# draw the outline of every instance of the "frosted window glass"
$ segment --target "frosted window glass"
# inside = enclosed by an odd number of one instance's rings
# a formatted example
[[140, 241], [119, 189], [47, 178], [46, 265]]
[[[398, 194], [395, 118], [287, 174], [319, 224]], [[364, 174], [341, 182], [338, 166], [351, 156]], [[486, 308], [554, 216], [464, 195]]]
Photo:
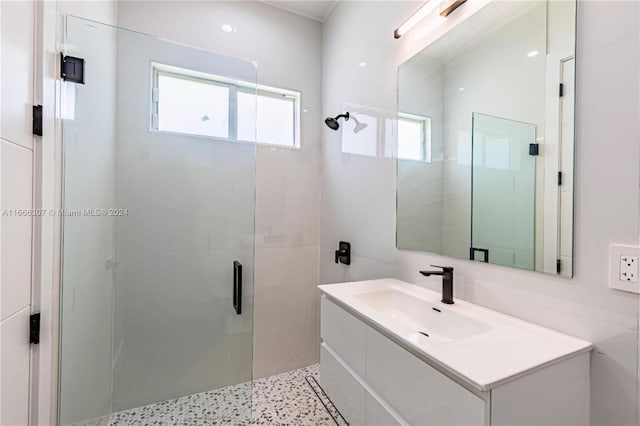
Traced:
[[158, 130], [225, 138], [229, 138], [229, 87], [182, 78], [178, 78], [163, 74], [158, 74]]
[[293, 98], [283, 96], [257, 95], [250, 93], [238, 92], [238, 139], [276, 145], [289, 146], [295, 146], [295, 102]]
[[238, 92], [237, 99], [238, 120], [237, 121], [237, 139], [245, 141], [256, 141], [256, 117], [257, 113], [256, 96], [252, 93]]

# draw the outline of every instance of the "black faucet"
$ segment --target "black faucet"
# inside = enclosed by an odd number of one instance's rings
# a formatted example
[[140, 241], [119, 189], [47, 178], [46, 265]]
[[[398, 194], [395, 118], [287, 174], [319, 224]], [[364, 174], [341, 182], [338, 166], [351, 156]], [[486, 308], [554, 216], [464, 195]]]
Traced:
[[442, 271], [419, 271], [422, 275], [426, 276], [437, 275], [443, 277], [442, 298], [441, 302], [447, 304], [454, 304], [453, 295], [453, 267], [430, 265], [434, 267], [442, 268]]

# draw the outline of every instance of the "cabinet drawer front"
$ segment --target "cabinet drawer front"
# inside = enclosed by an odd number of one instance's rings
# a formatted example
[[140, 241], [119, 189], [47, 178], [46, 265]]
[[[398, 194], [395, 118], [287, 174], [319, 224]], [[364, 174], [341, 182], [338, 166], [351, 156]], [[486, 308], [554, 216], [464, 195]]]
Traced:
[[589, 381], [590, 353], [584, 353], [579, 355], [539, 370], [513, 381], [497, 387], [492, 390], [492, 425], [499, 426], [562, 425], [582, 425], [589, 424], [590, 385]]
[[485, 421], [485, 401], [461, 386], [384, 336], [368, 327], [366, 335], [366, 370], [365, 379], [395, 411], [410, 424], [426, 426], [463, 425], [483, 425]]
[[321, 369], [320, 380], [322, 388], [340, 412], [351, 425], [360, 425], [369, 424], [365, 422], [365, 390], [355, 378], [321, 345], [320, 361]]
[[400, 424], [392, 415], [369, 394], [365, 394], [365, 417], [367, 426], [399, 426]]
[[326, 342], [337, 355], [341, 358], [354, 370], [360, 375], [364, 377], [365, 341], [366, 328], [365, 324], [323, 296], [321, 300], [321, 335], [323, 342]]

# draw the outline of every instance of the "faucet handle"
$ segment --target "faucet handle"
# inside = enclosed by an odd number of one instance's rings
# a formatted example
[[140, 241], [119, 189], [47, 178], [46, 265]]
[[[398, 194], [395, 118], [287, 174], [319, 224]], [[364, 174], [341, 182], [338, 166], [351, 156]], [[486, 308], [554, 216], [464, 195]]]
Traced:
[[453, 272], [455, 268], [448, 266], [430, 265], [430, 266], [443, 269], [443, 272]]

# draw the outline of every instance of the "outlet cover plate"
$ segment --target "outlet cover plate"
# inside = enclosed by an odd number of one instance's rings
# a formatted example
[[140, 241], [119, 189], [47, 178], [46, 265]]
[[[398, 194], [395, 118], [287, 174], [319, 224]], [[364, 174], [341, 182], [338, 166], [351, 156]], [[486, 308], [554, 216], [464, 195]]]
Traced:
[[[640, 256], [640, 247], [636, 246], [612, 244], [609, 251], [609, 276], [608, 283], [610, 288], [640, 294], [640, 284], [637, 278], [638, 261], [637, 260]], [[636, 269], [635, 277], [636, 277], [635, 281], [625, 279], [622, 273], [621, 268], [623, 264], [622, 258], [635, 258], [635, 271]]]
[[620, 259], [620, 274], [619, 279], [622, 281], [627, 281], [637, 283], [638, 281], [638, 257], [623, 255]]

